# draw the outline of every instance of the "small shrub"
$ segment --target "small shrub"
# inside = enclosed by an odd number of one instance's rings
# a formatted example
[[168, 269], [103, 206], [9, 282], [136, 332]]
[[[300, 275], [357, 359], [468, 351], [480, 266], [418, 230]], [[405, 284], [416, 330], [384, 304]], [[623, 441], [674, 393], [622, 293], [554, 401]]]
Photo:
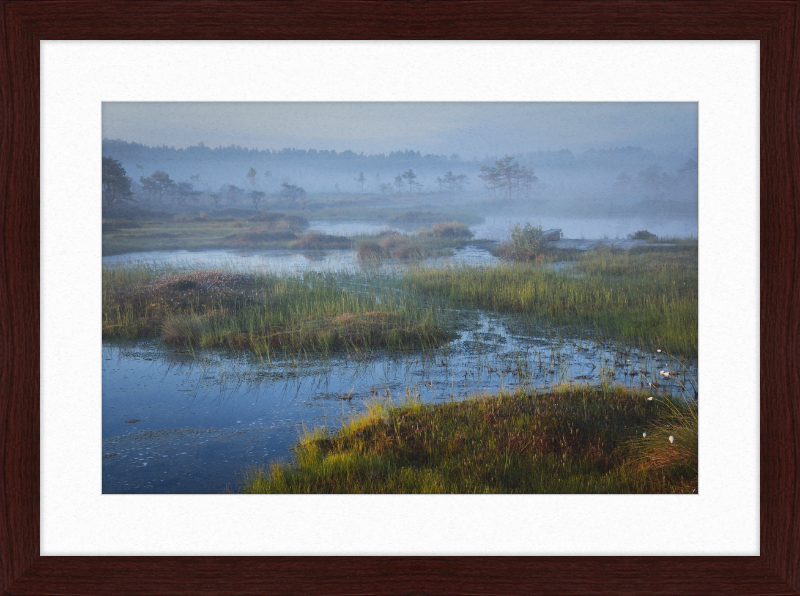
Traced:
[[537, 261], [541, 259], [545, 252], [546, 246], [546, 240], [543, 234], [542, 225], [534, 226], [527, 222], [523, 227], [517, 224], [510, 231], [510, 242], [502, 246], [500, 252], [501, 256], [515, 260], [522, 261]]
[[628, 234], [627, 238], [634, 240], [643, 240], [651, 242], [657, 240], [658, 236], [646, 230], [641, 230], [633, 234]]

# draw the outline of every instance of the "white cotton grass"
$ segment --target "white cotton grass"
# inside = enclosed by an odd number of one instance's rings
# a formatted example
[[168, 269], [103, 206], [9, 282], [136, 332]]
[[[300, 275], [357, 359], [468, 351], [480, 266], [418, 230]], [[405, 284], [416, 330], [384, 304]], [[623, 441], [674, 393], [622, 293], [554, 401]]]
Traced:
[[661, 349], [657, 349], [657, 351], [659, 354], [662, 350]]
[[670, 435], [669, 437], [669, 441], [671, 444], [674, 443], [674, 436]]
[[646, 432], [643, 432], [643, 438], [646, 438], [647, 434]]
[[647, 401], [651, 401], [655, 398], [653, 396], [649, 396], [647, 399]]

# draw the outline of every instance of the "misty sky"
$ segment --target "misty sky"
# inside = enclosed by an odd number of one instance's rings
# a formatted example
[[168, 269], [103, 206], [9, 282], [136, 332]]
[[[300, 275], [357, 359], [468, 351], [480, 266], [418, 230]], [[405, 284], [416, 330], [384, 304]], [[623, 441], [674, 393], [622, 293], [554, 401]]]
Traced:
[[532, 151], [569, 149], [573, 151], [635, 146], [661, 153], [695, 151], [698, 143], [698, 103], [282, 103], [107, 102], [103, 104], [103, 137], [154, 146], [163, 145], [185, 147], [203, 142], [212, 147], [234, 144], [254, 149], [276, 149], [289, 148], [364, 152], [368, 154], [410, 149], [425, 153], [446, 154], [457, 153], [466, 158]]

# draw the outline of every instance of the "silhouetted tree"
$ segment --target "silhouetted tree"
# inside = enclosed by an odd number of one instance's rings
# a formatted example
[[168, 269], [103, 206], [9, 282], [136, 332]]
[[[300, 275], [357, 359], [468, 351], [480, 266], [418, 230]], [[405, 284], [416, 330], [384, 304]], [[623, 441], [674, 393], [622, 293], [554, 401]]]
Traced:
[[229, 204], [233, 205], [233, 204], [237, 203], [239, 199], [244, 192], [244, 189], [240, 188], [235, 185], [227, 184], [229, 185], [223, 185], [222, 189], [227, 200]]
[[463, 191], [463, 185], [469, 183], [467, 175], [463, 174], [455, 175], [449, 170], [445, 175], [443, 182], [447, 189], [452, 192], [459, 192]]
[[402, 178], [406, 180], [409, 186], [409, 192], [413, 194], [414, 187], [419, 185], [416, 182], [417, 177], [411, 168], [402, 174]]
[[491, 189], [495, 198], [496, 198], [496, 189], [502, 186], [502, 178], [497, 167], [483, 166], [481, 168], [482, 174], [478, 176], [485, 181], [487, 188]]
[[246, 178], [250, 181], [254, 191], [257, 181], [257, 171], [252, 167], [250, 167], [248, 173], [246, 174]]
[[306, 193], [303, 188], [298, 186], [289, 184], [284, 182], [282, 185], [281, 196], [297, 201], [299, 204], [303, 213], [306, 206]]
[[259, 191], [254, 190], [249, 193], [249, 196], [253, 204], [255, 210], [258, 210], [260, 202], [266, 197], [266, 193]]
[[168, 174], [163, 171], [157, 171], [147, 178], [139, 178], [144, 191], [148, 194], [150, 198], [156, 197], [160, 203], [165, 195], [169, 195], [173, 191], [175, 184], [170, 178]]
[[360, 183], [361, 187], [361, 191], [363, 195], [364, 189], [364, 183], [366, 179], [363, 172], [360, 172], [358, 177], [354, 180], [359, 183]]
[[195, 190], [193, 184], [185, 181], [183, 182], [178, 182], [174, 184], [174, 194], [176, 203], [183, 204], [187, 201], [195, 202], [199, 200], [199, 196], [203, 193], [199, 191]]
[[520, 167], [513, 157], [507, 155], [494, 163], [496, 167], [484, 166], [481, 167], [482, 174], [478, 176], [487, 182], [487, 187], [493, 190], [496, 197], [496, 188], [507, 188], [509, 199], [512, 195], [512, 190], [519, 187], [520, 173]]
[[131, 178], [127, 176], [126, 171], [123, 167], [120, 162], [109, 157], [102, 157], [102, 198], [103, 204], [107, 206], [115, 203], [132, 200], [133, 196], [131, 189]]
[[534, 174], [533, 168], [530, 169], [525, 166], [521, 166], [519, 170], [519, 174], [521, 185], [525, 189], [527, 198], [530, 198], [530, 194], [532, 186], [538, 179]]

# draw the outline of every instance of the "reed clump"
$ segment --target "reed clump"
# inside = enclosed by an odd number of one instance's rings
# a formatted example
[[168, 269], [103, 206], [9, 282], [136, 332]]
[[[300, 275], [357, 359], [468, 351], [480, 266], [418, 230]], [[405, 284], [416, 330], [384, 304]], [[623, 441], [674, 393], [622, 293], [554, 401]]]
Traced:
[[[609, 386], [600, 391], [594, 388], [569, 386], [538, 392], [504, 393], [440, 405], [423, 405], [416, 399], [399, 406], [378, 402], [371, 404], [369, 414], [331, 435], [321, 430], [304, 435], [294, 448], [293, 462], [249, 469], [240, 491], [250, 493], [677, 493], [697, 491], [697, 441], [684, 443], [692, 431], [672, 428], [673, 443], [653, 431], [661, 425], [674, 425], [675, 402], [648, 400], [648, 395]], [[652, 454], [671, 449], [685, 454], [681, 460], [656, 459]]]

